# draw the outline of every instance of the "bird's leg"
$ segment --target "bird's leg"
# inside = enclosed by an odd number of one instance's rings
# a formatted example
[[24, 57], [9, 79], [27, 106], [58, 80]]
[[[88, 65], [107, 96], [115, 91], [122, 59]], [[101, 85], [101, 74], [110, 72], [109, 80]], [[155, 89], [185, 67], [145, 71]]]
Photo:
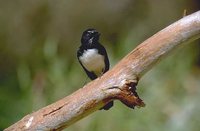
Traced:
[[102, 69], [102, 71], [98, 77], [99, 78], [101, 78], [103, 76], [104, 72], [105, 69]]
[[88, 78], [87, 76], [84, 82], [83, 87], [84, 87], [87, 82]]

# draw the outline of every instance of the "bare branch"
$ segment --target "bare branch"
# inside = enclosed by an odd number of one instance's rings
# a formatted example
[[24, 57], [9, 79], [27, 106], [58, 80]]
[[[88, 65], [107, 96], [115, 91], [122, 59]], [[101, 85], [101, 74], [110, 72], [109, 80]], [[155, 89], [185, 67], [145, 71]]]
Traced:
[[144, 106], [144, 104], [135, 91], [135, 86], [137, 83], [139, 78], [147, 71], [151, 69], [157, 61], [158, 62], [164, 56], [174, 49], [183, 44], [194, 40], [200, 38], [200, 11], [185, 17], [157, 33], [153, 36], [145, 41], [137, 47], [119, 62], [116, 66], [101, 77], [91, 82], [72, 94], [56, 102], [33, 113], [26, 116], [21, 120], [6, 129], [6, 131], [17, 130], [60, 130], [72, 124], [78, 120], [88, 115], [97, 110], [110, 101], [117, 99], [123, 102], [127, 106], [132, 108], [135, 106]]

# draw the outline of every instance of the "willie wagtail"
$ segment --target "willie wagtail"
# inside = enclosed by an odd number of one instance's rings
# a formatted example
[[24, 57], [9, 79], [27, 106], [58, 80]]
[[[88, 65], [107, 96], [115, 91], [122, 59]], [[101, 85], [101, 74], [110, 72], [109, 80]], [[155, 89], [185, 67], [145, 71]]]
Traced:
[[[83, 68], [90, 79], [93, 80], [97, 78], [109, 70], [109, 61], [107, 53], [105, 49], [99, 42], [100, 33], [98, 32], [94, 29], [87, 29], [87, 30], [83, 32], [81, 40], [81, 45], [78, 50], [77, 53], [77, 57], [79, 61], [79, 62]], [[102, 108], [102, 109], [106, 110], [110, 109], [113, 105], [113, 101], [111, 101]]]

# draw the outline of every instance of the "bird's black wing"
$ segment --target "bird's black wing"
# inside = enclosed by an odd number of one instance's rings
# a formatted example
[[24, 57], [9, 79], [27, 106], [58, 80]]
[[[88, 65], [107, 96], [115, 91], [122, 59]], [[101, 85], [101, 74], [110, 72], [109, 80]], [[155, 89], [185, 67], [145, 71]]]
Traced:
[[109, 69], [110, 65], [108, 56], [105, 48], [104, 49], [104, 45], [103, 47], [100, 43], [98, 46], [100, 47], [98, 47], [99, 51], [99, 54], [104, 55], [105, 68], [103, 73], [107, 72]]
[[79, 62], [86, 73], [91, 80], [93, 80], [97, 78], [97, 77], [94, 73], [87, 70], [83, 65], [79, 59], [79, 58], [83, 53], [84, 50], [80, 48], [79, 49], [77, 52], [77, 57]]
[[[108, 71], [110, 66], [109, 59], [105, 48], [100, 44], [98, 45], [99, 53], [99, 54], [104, 55], [105, 59], [104, 57], [105, 67], [103, 74], [104, 73]], [[113, 106], [114, 102], [112, 101], [111, 101], [105, 105], [101, 108], [100, 107], [100, 111], [101, 109], [108, 110]]]

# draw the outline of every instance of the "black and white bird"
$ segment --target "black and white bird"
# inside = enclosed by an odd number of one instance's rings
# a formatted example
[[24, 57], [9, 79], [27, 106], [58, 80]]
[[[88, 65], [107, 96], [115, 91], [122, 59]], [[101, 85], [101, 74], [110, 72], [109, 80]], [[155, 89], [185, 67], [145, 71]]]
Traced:
[[[90, 79], [93, 80], [99, 77], [109, 70], [109, 61], [107, 53], [105, 48], [99, 42], [100, 33], [98, 32], [94, 29], [87, 29], [87, 30], [83, 32], [81, 40], [81, 45], [78, 50], [77, 53], [77, 57], [79, 61], [79, 62]], [[111, 101], [102, 108], [102, 109], [106, 110], [110, 109], [113, 105], [113, 101]]]

